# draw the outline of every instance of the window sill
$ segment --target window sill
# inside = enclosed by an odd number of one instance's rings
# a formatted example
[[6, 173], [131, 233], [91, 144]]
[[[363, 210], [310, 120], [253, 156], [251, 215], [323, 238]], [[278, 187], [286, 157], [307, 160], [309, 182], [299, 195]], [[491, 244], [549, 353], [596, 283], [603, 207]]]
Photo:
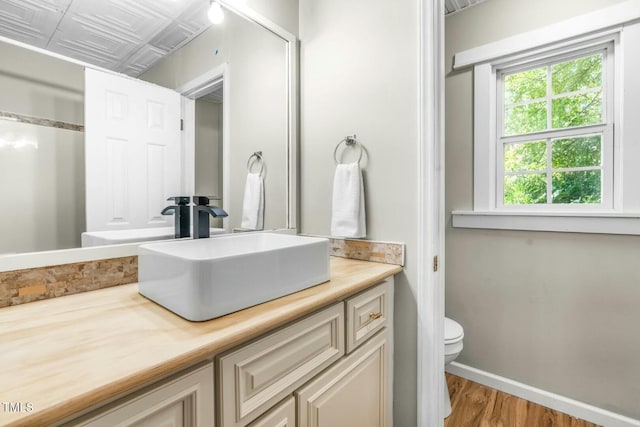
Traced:
[[507, 212], [485, 211], [452, 211], [452, 227], [458, 228], [498, 229], [507, 230], [538, 231], [632, 235], [640, 235], [640, 212], [636, 213], [568, 212]]

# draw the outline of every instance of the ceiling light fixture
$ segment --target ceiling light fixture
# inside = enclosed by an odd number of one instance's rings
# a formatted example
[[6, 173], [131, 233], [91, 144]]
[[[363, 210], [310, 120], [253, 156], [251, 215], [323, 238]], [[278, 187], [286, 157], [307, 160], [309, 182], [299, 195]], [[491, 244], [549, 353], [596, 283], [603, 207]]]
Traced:
[[212, 0], [210, 6], [208, 13], [208, 17], [210, 21], [214, 24], [220, 24], [224, 19], [224, 13], [220, 4], [216, 1]]

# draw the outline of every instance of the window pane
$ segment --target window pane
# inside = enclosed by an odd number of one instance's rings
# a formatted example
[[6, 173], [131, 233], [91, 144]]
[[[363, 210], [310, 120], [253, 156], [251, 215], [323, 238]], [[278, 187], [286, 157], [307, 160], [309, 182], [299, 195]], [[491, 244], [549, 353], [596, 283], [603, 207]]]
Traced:
[[516, 144], [506, 144], [504, 148], [504, 169], [508, 172], [527, 171], [542, 170], [546, 169], [546, 141], [537, 141], [535, 142]]
[[527, 175], [511, 175], [505, 176], [504, 185], [504, 205], [540, 204], [547, 203], [546, 190], [546, 174], [529, 174]]
[[552, 85], [553, 95], [593, 88], [602, 86], [602, 70], [603, 54], [597, 54], [557, 64], [552, 66]]
[[512, 135], [523, 134], [545, 130], [547, 127], [546, 102], [536, 102], [528, 104], [505, 108], [504, 121], [504, 135]]
[[552, 104], [552, 124], [553, 128], [565, 128], [583, 125], [597, 124], [602, 122], [602, 92], [598, 91], [553, 99]]
[[552, 141], [552, 168], [565, 168], [595, 166], [600, 166], [602, 162], [601, 141], [601, 135], [594, 135], [590, 136], [570, 138], [558, 139]]
[[601, 202], [601, 170], [590, 170], [588, 171], [560, 172], [553, 173], [552, 178], [552, 185], [553, 203], [574, 204], [588, 204]]
[[510, 104], [533, 99], [541, 98], [546, 96], [546, 67], [540, 68], [514, 74], [504, 76], [504, 88], [505, 104]]

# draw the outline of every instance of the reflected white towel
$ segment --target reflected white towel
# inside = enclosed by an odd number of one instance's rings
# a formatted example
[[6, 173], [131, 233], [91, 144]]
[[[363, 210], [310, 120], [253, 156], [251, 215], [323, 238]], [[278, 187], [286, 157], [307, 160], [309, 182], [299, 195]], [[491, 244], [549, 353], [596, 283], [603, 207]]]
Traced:
[[264, 221], [264, 191], [263, 180], [259, 173], [248, 173], [246, 181], [243, 205], [241, 228], [246, 229], [259, 230], [263, 229]]
[[332, 211], [331, 232], [332, 236], [341, 237], [362, 238], [366, 237], [364, 190], [362, 175], [358, 163], [351, 163], [349, 164], [339, 164], [336, 169], [334, 179], [332, 206]]

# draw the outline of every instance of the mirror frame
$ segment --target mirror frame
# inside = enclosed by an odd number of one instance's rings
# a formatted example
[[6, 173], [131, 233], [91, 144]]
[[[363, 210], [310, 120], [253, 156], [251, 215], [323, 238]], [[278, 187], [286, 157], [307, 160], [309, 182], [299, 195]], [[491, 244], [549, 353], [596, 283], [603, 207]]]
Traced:
[[[299, 89], [298, 78], [298, 41], [296, 36], [258, 13], [249, 7], [230, 0], [218, 0], [225, 8], [245, 19], [262, 27], [282, 39], [286, 45], [286, 50], [288, 93], [287, 165], [286, 205], [286, 228], [282, 230], [291, 233], [297, 233], [298, 191], [297, 179], [298, 173], [298, 96]], [[0, 256], [0, 272], [42, 267], [103, 259], [133, 256], [138, 254], [138, 246], [146, 242], [128, 244], [66, 249], [15, 254]], [[85, 67], [129, 78], [131, 77], [30, 45], [0, 36], [0, 41], [24, 48]]]

